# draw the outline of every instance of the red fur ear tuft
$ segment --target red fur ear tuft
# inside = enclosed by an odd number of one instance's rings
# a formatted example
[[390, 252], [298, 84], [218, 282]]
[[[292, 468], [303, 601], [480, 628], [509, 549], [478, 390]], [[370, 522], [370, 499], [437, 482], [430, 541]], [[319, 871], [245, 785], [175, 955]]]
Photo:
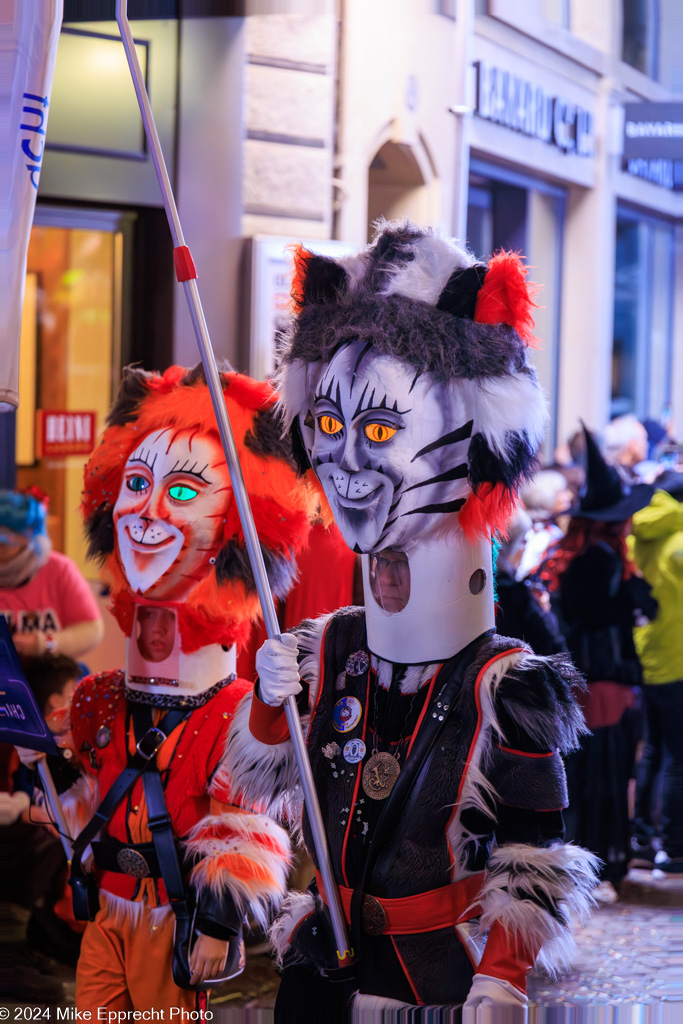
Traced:
[[497, 533], [505, 537], [508, 524], [519, 503], [516, 491], [508, 489], [503, 483], [492, 484], [484, 482], [467, 500], [459, 515], [458, 521], [467, 540], [471, 543], [482, 537], [491, 537]]
[[474, 320], [481, 323], [504, 323], [514, 327], [526, 345], [535, 347], [536, 340], [533, 334], [534, 325], [532, 310], [538, 307], [534, 301], [537, 289], [527, 282], [528, 269], [522, 264], [519, 255], [511, 252], [501, 251], [493, 256], [488, 262], [488, 271], [478, 295], [475, 309]]
[[287, 247], [287, 250], [292, 254], [293, 272], [291, 286], [291, 307], [294, 312], [299, 312], [303, 308], [304, 300], [304, 286], [310, 260], [313, 254], [304, 248], [301, 242]]
[[224, 392], [231, 398], [247, 409], [266, 410], [272, 407], [277, 400], [277, 394], [268, 382], [257, 381], [243, 374], [232, 372], [225, 375]]
[[161, 375], [155, 374], [148, 379], [147, 383], [150, 390], [166, 393], [170, 393], [185, 375], [187, 371], [184, 367], [177, 365], [172, 365]]

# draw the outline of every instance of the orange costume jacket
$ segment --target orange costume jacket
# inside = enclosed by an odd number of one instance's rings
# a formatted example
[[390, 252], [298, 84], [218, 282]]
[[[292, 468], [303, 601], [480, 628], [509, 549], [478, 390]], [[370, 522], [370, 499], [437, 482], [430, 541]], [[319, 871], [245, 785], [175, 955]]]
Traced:
[[[247, 911], [265, 926], [271, 907], [284, 893], [289, 860], [288, 835], [266, 815], [247, 813], [239, 807], [239, 794], [233, 793], [223, 763], [227, 731], [238, 703], [251, 689], [251, 684], [239, 678], [197, 696], [163, 697], [126, 690], [121, 670], [87, 677], [77, 687], [72, 708], [73, 744], [86, 773], [62, 798], [74, 834], [82, 829], [126, 765], [135, 748], [131, 714], [132, 700], [159, 705], [158, 717], [170, 706], [187, 707], [187, 717], [171, 732], [156, 756], [164, 785], [166, 802], [176, 836], [180, 861], [196, 894], [198, 930], [223, 940], [235, 935]], [[168, 903], [152, 843], [142, 782], [139, 778], [114, 812], [93, 847], [98, 888], [125, 900], [144, 900], [152, 907]]]

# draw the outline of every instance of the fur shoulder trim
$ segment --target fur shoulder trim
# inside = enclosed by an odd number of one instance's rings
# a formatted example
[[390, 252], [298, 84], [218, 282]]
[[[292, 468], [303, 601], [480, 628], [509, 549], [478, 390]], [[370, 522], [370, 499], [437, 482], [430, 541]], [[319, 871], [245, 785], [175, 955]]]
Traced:
[[323, 638], [328, 623], [332, 617], [332, 612], [311, 620], [306, 620], [292, 631], [297, 638], [299, 645], [299, 670], [301, 679], [307, 682], [309, 689], [309, 709], [315, 706], [321, 674], [321, 654]]
[[303, 799], [298, 769], [291, 740], [271, 745], [262, 743], [253, 736], [249, 727], [249, 721], [253, 696], [250, 692], [240, 703], [229, 728], [224, 755], [214, 777], [212, 788], [238, 794], [240, 803], [247, 808], [254, 808], [264, 811], [279, 821], [287, 821], [297, 826], [301, 818]]
[[[300, 824], [303, 804], [303, 797], [298, 768], [291, 739], [279, 744], [263, 744], [252, 735], [249, 726], [252, 697], [250, 693], [240, 702], [230, 726], [223, 758], [214, 778], [215, 787], [223, 791], [229, 790], [240, 795], [240, 801], [245, 807], [261, 809], [280, 821], [286, 821], [297, 830]], [[309, 687], [309, 707], [315, 706], [321, 674], [320, 664], [323, 636], [331, 615], [325, 615], [313, 620], [306, 620], [293, 631], [299, 643], [299, 674]], [[306, 715], [302, 723], [305, 732], [309, 721]]]
[[556, 977], [568, 970], [576, 946], [570, 930], [585, 921], [595, 903], [591, 893], [597, 882], [598, 859], [584, 849], [567, 844], [559, 844], [545, 849], [522, 844], [510, 844], [497, 848], [489, 858], [485, 880], [478, 902], [482, 908], [479, 931], [484, 932], [495, 922], [500, 922], [509, 934], [518, 936], [533, 948], [539, 948], [536, 963], [552, 977]]
[[576, 691], [584, 688], [583, 678], [573, 664], [568, 653], [545, 657], [535, 656], [529, 649], [500, 680], [496, 694], [496, 704], [502, 707], [518, 728], [535, 742], [549, 750], [558, 749], [565, 754], [578, 747], [581, 736], [588, 731], [582, 712], [574, 697]]

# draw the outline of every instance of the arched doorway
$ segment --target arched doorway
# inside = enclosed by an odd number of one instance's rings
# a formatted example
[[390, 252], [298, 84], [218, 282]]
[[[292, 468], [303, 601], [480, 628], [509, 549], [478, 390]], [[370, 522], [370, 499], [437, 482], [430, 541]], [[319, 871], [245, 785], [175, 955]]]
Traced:
[[373, 237], [373, 222], [382, 216], [389, 220], [407, 216], [419, 223], [428, 223], [432, 214], [432, 187], [434, 183], [423, 170], [413, 148], [405, 144], [388, 141], [378, 150], [370, 164], [368, 178], [368, 241]]

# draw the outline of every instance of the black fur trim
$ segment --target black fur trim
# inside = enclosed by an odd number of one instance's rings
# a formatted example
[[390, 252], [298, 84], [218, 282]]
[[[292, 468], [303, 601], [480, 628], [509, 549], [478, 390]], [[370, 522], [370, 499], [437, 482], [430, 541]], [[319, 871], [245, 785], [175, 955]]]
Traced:
[[[203, 364], [200, 362], [186, 372], [181, 381], [182, 386], [192, 386], [196, 384], [206, 384], [206, 379]], [[228, 383], [226, 379], [227, 374], [233, 372], [233, 368], [226, 358], [217, 362], [217, 367], [221, 384], [225, 388]]]
[[294, 417], [290, 431], [293, 457], [295, 461], [298, 474], [302, 476], [312, 467], [304, 443], [298, 418]]
[[137, 367], [131, 365], [124, 368], [122, 380], [117, 394], [106, 421], [107, 426], [122, 426], [133, 421], [137, 418], [140, 403], [149, 395], [148, 382], [154, 375]]
[[88, 558], [103, 562], [106, 557], [114, 551], [114, 544], [113, 510], [109, 504], [102, 504], [84, 521], [87, 543], [87, 552]]
[[468, 463], [469, 467], [468, 478], [474, 490], [485, 482], [493, 484], [502, 483], [509, 489], [517, 488], [524, 478], [532, 476], [539, 466], [537, 455], [530, 442], [526, 432], [517, 433], [511, 432], [506, 436], [506, 456], [496, 455], [489, 447], [485, 437], [480, 433], [473, 435], [468, 452]]
[[282, 355], [285, 362], [300, 360], [306, 362], [329, 361], [337, 346], [350, 341], [372, 342], [375, 353], [391, 355], [420, 371], [430, 373], [437, 382], [448, 382], [454, 377], [472, 378], [502, 376], [521, 371], [525, 366], [525, 351], [523, 343], [514, 328], [504, 324], [481, 324], [399, 295], [381, 296], [365, 293], [365, 278], [357, 290], [348, 293], [334, 306], [312, 305], [304, 308], [283, 336]]
[[346, 290], [348, 283], [348, 275], [342, 266], [336, 261], [330, 258], [314, 254], [307, 259], [306, 275], [303, 286], [303, 305], [332, 303], [338, 301], [341, 294]]
[[[543, 658], [530, 654], [522, 665], [511, 669], [501, 680], [495, 696], [496, 709], [500, 723], [506, 733], [506, 744], [521, 749], [530, 749], [524, 744], [530, 740], [542, 750], [558, 749], [565, 754], [577, 748], [582, 735], [588, 732], [582, 712], [574, 697], [575, 692], [585, 689], [583, 677], [574, 666], [569, 655], [565, 653]], [[509, 639], [506, 644], [513, 646], [515, 642]]]
[[436, 308], [457, 317], [474, 318], [477, 297], [482, 286], [487, 272], [487, 267], [483, 264], [474, 264], [468, 268], [460, 268], [453, 272], [441, 293]]
[[[235, 541], [231, 541], [220, 549], [216, 562], [216, 577], [218, 584], [241, 580], [249, 593], [256, 592], [256, 586], [246, 546]], [[267, 548], [262, 544], [261, 548], [271, 589], [276, 598], [281, 599], [285, 597], [297, 579], [298, 571], [296, 560], [292, 554], [286, 555]]]
[[294, 469], [298, 465], [292, 449], [292, 438], [282, 435], [281, 420], [278, 413], [271, 409], [257, 411], [254, 418], [253, 425], [245, 434], [244, 443], [247, 448], [260, 457], [281, 459]]

